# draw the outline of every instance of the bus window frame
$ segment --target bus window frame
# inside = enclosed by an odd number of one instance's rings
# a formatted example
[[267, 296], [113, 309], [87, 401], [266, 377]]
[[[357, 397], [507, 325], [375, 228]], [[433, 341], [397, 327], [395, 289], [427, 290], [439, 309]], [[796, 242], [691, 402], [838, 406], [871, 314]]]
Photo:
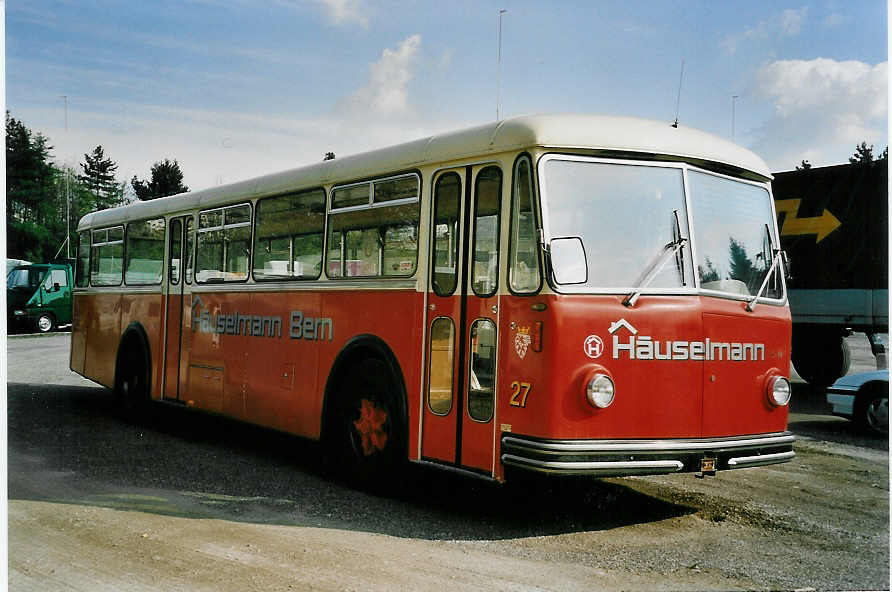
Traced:
[[[420, 244], [423, 185], [423, 176], [419, 168], [406, 171], [386, 174], [360, 180], [332, 185], [326, 200], [325, 234], [323, 242], [323, 272], [326, 279], [333, 281], [369, 280], [371, 279], [389, 281], [407, 280], [415, 277], [419, 271]], [[381, 273], [374, 275], [345, 275], [346, 265], [344, 256], [346, 241], [346, 233], [341, 231], [339, 267], [342, 275], [334, 276], [329, 273], [330, 251], [331, 216], [359, 211], [402, 206], [416, 204], [417, 214], [415, 218], [416, 230], [416, 244], [413, 269], [410, 273], [403, 275], [388, 275]], [[416, 178], [416, 197], [374, 202], [374, 185], [377, 183], [411, 176]], [[336, 190], [359, 186], [369, 184], [369, 202], [364, 204], [337, 207], [333, 206]], [[383, 250], [379, 250], [379, 260], [383, 254]], [[388, 228], [380, 226], [376, 228]]]
[[[546, 274], [545, 263], [541, 246], [541, 237], [543, 232], [542, 217], [540, 209], [538, 186], [536, 179], [536, 165], [531, 154], [525, 151], [517, 155], [512, 166], [510, 210], [508, 224], [508, 259], [506, 267], [506, 284], [511, 295], [528, 297], [537, 295], [543, 288]], [[517, 172], [518, 165], [525, 157], [529, 166], [530, 182], [530, 197], [534, 228], [536, 235], [536, 255], [539, 279], [538, 284], [533, 290], [521, 292], [514, 289], [511, 279], [512, 260], [511, 260], [514, 238], [513, 232], [515, 219]]]
[[[498, 293], [500, 286], [502, 257], [500, 252], [502, 231], [504, 222], [503, 215], [504, 202], [503, 195], [505, 184], [505, 173], [501, 163], [484, 164], [473, 176], [473, 208], [468, 223], [473, 234], [467, 258], [467, 262], [469, 273], [468, 284], [474, 296], [481, 298], [491, 298]], [[481, 174], [491, 168], [496, 169], [499, 173], [499, 181], [497, 193], [498, 197], [498, 206], [495, 213], [496, 217], [495, 242], [494, 252], [496, 257], [495, 276], [492, 290], [486, 293], [478, 293], [473, 278], [477, 252], [477, 226], [479, 206], [479, 184]]]
[[[90, 267], [89, 273], [90, 281], [89, 283], [90, 287], [105, 288], [121, 287], [123, 284], [126, 256], [126, 222], [109, 226], [89, 229], [91, 241], [91, 245], [90, 264], [92, 264], [92, 248], [113, 245], [120, 243], [122, 248], [120, 282], [113, 284], [97, 284], [92, 281], [92, 268]], [[108, 235], [109, 230], [121, 228], [122, 239], [109, 242]], [[104, 242], [94, 243], [92, 239], [94, 233], [106, 231], [106, 238]]]
[[[539, 156], [535, 164], [535, 169], [540, 181], [538, 185], [543, 237], [546, 242], [553, 238], [549, 227], [547, 183], [544, 177], [544, 165], [551, 160], [566, 160], [607, 164], [679, 169], [682, 175], [686, 215], [685, 219], [692, 235], [690, 249], [692, 261], [697, 261], [697, 249], [696, 230], [693, 224], [693, 213], [690, 202], [691, 196], [688, 184], [688, 171], [694, 171], [766, 189], [771, 200], [771, 207], [774, 214], [774, 225], [772, 229], [772, 238], [777, 237], [776, 214], [770, 183], [762, 182], [723, 174], [679, 160], [643, 160], [639, 158], [622, 159], [561, 152], [548, 152]], [[752, 296], [736, 295], [731, 293], [701, 289], [699, 277], [694, 272], [693, 285], [670, 288], [645, 288], [641, 293], [645, 295], [697, 295], [715, 297], [729, 300], [750, 301]], [[559, 294], [617, 295], [629, 293], [632, 287], [600, 286], [596, 289], [575, 287], [555, 283], [550, 269], [542, 268], [550, 289]], [[787, 301], [787, 284], [782, 278], [783, 291], [781, 299], [768, 299], [762, 296], [757, 302], [777, 306], [784, 306]]]
[[[76, 261], [74, 271], [75, 276], [72, 290], [85, 289], [90, 287], [90, 269], [92, 241], [92, 229], [88, 228], [77, 232], [78, 240], [78, 244], [76, 254]], [[83, 234], [86, 234], [88, 238], [88, 243], [86, 263], [86, 280], [84, 284], [80, 285], [78, 280], [80, 279], [79, 275], [77, 274], [78, 268], [77, 262], [80, 258], [81, 239]]]
[[[160, 286], [165, 280], [165, 274], [167, 266], [165, 259], [167, 256], [167, 244], [169, 225], [169, 221], [164, 215], [159, 217], [145, 218], [129, 221], [125, 224], [124, 235], [123, 265], [122, 269], [123, 285], [133, 287]], [[163, 223], [163, 235], [162, 242], [163, 246], [161, 263], [162, 267], [159, 281], [150, 283], [144, 282], [132, 283], [126, 281], [128, 256], [128, 242], [131, 225], [160, 219]]]
[[[326, 192], [325, 187], [320, 185], [298, 190], [290, 190], [286, 192], [265, 196], [254, 201], [253, 224], [251, 240], [252, 250], [250, 261], [250, 276], [253, 282], [258, 283], [301, 282], [317, 281], [322, 278], [327, 257], [326, 253], [327, 243], [328, 217], [329, 197], [334, 191]], [[257, 234], [257, 227], [260, 209], [259, 205], [261, 201], [285, 197], [291, 195], [299, 195], [322, 190], [323, 198], [323, 207], [322, 250], [320, 256], [320, 271], [315, 277], [305, 276], [286, 276], [264, 278], [255, 277], [254, 260], [256, 256], [255, 242]], [[293, 246], [295, 237], [304, 235], [291, 235], [290, 240], [292, 251], [292, 265], [293, 263]]]
[[195, 211], [179, 216], [184, 222], [183, 227], [184, 237], [184, 251], [188, 249], [187, 265], [183, 267], [184, 272], [183, 277], [185, 285], [192, 285], [195, 274], [195, 268], [197, 245], [197, 225]]
[[[250, 267], [253, 262], [253, 244], [254, 204], [249, 200], [214, 207], [197, 211], [195, 235], [193, 274], [195, 285], [240, 284], [248, 283], [252, 276]], [[218, 230], [224, 231], [228, 228], [241, 228], [243, 227], [249, 228], [248, 246], [251, 251], [248, 256], [248, 268], [244, 278], [228, 280], [224, 278], [219, 279], [199, 281], [197, 275], [197, 263], [200, 244], [199, 238], [200, 234]], [[248, 205], [250, 219], [246, 222], [240, 222], [233, 224], [226, 224], [225, 210], [241, 207]], [[200, 217], [202, 213], [221, 211], [222, 225], [201, 229], [200, 224]], [[225, 256], [224, 254], [223, 266], [225, 267]], [[222, 269], [220, 273], [226, 273]]]
[[[166, 221], [169, 232], [165, 234], [167, 243], [165, 251], [166, 257], [166, 276], [168, 285], [173, 286], [179, 286], [181, 282], [185, 285], [185, 270], [183, 265], [185, 246], [184, 235], [183, 231], [185, 226], [183, 218], [174, 217]], [[173, 273], [174, 269], [172, 263], [173, 259], [172, 254], [173, 240], [178, 240], [179, 244], [179, 264], [177, 270], [178, 275], [174, 278]], [[173, 234], [173, 227], [175, 224], [179, 226], [178, 237]]]
[[[445, 173], [439, 170], [434, 173], [432, 179], [429, 233], [431, 235], [428, 259], [428, 272], [431, 289], [438, 297], [451, 297], [460, 287], [460, 279], [461, 271], [460, 254], [462, 225], [462, 214], [464, 198], [464, 178], [454, 169], [444, 169]], [[454, 285], [450, 291], [441, 293], [438, 285], [434, 278], [436, 270], [436, 261], [437, 251], [435, 234], [437, 223], [436, 215], [437, 197], [437, 189], [440, 181], [452, 175], [459, 181], [459, 192], [456, 216], [456, 239], [452, 252], [455, 262], [455, 278]]]

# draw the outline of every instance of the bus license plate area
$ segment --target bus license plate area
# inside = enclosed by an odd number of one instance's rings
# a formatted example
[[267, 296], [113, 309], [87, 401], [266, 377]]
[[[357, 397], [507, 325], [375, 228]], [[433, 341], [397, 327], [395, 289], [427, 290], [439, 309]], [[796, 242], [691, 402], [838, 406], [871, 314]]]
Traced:
[[708, 475], [713, 476], [716, 472], [716, 458], [712, 457], [705, 457], [700, 460], [700, 472], [704, 475]]

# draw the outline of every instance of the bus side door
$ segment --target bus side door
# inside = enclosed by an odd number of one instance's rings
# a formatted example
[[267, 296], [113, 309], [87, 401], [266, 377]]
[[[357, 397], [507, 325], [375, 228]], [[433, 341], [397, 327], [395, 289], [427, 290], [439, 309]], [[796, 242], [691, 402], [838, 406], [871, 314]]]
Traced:
[[184, 287], [186, 283], [184, 248], [185, 239], [184, 230], [186, 217], [170, 219], [168, 238], [168, 263], [165, 281], [166, 287], [166, 309], [163, 384], [163, 395], [165, 399], [180, 400], [180, 368], [183, 318], [183, 303]]
[[428, 285], [426, 378], [423, 406], [421, 458], [494, 474], [494, 435], [495, 413], [498, 291], [498, 258], [502, 181], [501, 168], [493, 165], [478, 166], [442, 171], [433, 179], [433, 197], [430, 259]]

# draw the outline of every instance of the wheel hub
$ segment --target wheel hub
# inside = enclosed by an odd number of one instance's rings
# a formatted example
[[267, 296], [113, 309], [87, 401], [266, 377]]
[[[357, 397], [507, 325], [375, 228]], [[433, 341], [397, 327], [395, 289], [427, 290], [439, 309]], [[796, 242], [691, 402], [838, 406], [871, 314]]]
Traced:
[[359, 414], [359, 418], [352, 422], [361, 439], [362, 451], [365, 456], [370, 456], [385, 449], [388, 439], [386, 428], [387, 418], [387, 411], [367, 399], [362, 399]]

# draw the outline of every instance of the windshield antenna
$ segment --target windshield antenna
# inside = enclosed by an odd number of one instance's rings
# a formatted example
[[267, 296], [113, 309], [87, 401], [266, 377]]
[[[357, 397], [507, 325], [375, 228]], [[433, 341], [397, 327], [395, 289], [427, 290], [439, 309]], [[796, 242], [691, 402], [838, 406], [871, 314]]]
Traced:
[[678, 128], [679, 122], [679, 117], [680, 99], [682, 88], [683, 77], [684, 71], [684, 59], [682, 59], [681, 64], [681, 70], [678, 89], [677, 98], [676, 110], [674, 123], [672, 125], [673, 128]]

